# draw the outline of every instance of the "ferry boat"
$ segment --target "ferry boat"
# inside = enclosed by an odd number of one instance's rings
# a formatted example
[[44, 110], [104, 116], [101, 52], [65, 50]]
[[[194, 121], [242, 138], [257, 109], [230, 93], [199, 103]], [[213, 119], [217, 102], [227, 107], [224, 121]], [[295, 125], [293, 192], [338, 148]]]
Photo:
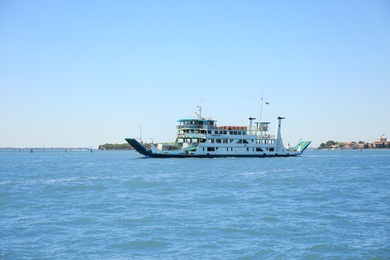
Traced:
[[199, 110], [196, 114], [197, 118], [183, 118], [178, 120], [177, 131], [177, 137], [175, 143], [162, 143], [155, 145], [152, 141], [151, 149], [147, 149], [140, 139], [132, 138], [124, 138], [136, 151], [147, 157], [166, 158], [183, 158], [194, 157], [201, 158], [224, 157], [288, 157], [301, 155], [306, 148], [310, 145], [311, 141], [301, 141], [293, 148], [283, 145], [281, 133], [281, 124], [284, 117], [278, 117], [276, 135], [269, 135], [269, 128], [270, 122], [265, 122], [255, 121], [256, 118], [249, 117], [248, 126], [218, 126], [215, 119], [202, 117], [202, 107], [198, 106]]

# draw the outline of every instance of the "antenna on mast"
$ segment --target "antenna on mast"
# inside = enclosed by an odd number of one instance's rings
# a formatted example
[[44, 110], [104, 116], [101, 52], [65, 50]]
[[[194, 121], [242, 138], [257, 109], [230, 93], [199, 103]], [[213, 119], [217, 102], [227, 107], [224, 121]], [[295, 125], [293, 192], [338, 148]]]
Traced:
[[262, 94], [261, 101], [260, 113], [259, 117], [258, 130], [260, 130], [261, 120], [262, 115], [263, 103], [263, 96]]
[[197, 105], [198, 109], [198, 112], [195, 112], [196, 116], [197, 114], [198, 119], [202, 120], [202, 113], [203, 99], [201, 101], [201, 105]]

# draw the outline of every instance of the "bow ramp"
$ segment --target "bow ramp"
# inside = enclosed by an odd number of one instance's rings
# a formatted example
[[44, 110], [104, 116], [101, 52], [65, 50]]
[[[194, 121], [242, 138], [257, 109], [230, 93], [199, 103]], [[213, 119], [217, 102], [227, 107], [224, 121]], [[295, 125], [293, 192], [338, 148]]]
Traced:
[[310, 145], [311, 141], [301, 141], [295, 146], [294, 150], [302, 152]]
[[147, 149], [139, 142], [136, 139], [132, 138], [126, 138], [125, 140], [137, 151], [141, 154], [145, 155], [146, 156], [150, 156], [152, 153], [152, 151], [148, 149]]

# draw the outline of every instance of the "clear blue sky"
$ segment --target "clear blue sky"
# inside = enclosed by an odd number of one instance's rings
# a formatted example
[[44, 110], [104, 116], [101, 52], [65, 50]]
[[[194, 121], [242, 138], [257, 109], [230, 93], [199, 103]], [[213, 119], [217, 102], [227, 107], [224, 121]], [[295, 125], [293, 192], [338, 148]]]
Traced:
[[303, 1], [72, 1], [35, 1], [1, 0], [0, 5], [0, 147], [95, 147], [104, 143], [123, 143], [125, 137], [139, 136], [141, 126], [144, 141], [174, 141], [176, 132], [176, 119], [194, 114], [197, 106], [203, 98], [204, 115], [215, 118], [220, 125], [246, 125], [248, 117], [258, 117], [261, 95], [271, 104], [264, 108], [263, 119], [271, 122], [274, 132], [277, 115], [286, 117], [282, 131], [285, 143], [295, 144], [299, 139], [312, 140], [315, 146], [328, 140], [343, 141], [373, 141], [383, 134], [390, 136], [390, 0]]

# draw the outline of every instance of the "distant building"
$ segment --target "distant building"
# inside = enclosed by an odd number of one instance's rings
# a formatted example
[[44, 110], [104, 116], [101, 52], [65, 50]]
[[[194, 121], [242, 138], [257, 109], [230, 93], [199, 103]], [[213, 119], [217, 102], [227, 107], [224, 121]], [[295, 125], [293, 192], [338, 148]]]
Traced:
[[358, 149], [362, 149], [366, 148], [366, 144], [364, 143], [359, 143], [358, 145]]
[[380, 138], [379, 140], [374, 141], [374, 142], [369, 144], [370, 147], [373, 148], [390, 148], [390, 141], [388, 141], [386, 136], [383, 134]]
[[345, 149], [358, 149], [358, 143], [357, 143], [353, 141], [354, 142], [346, 143], [345, 145]]
[[380, 136], [379, 140], [370, 143], [362, 141], [357, 142], [353, 141], [348, 143], [346, 142], [339, 142], [329, 141], [325, 144], [323, 143], [317, 148], [322, 149], [330, 149], [334, 150], [341, 149], [381, 149], [383, 148], [390, 149], [390, 142], [384, 134]]

